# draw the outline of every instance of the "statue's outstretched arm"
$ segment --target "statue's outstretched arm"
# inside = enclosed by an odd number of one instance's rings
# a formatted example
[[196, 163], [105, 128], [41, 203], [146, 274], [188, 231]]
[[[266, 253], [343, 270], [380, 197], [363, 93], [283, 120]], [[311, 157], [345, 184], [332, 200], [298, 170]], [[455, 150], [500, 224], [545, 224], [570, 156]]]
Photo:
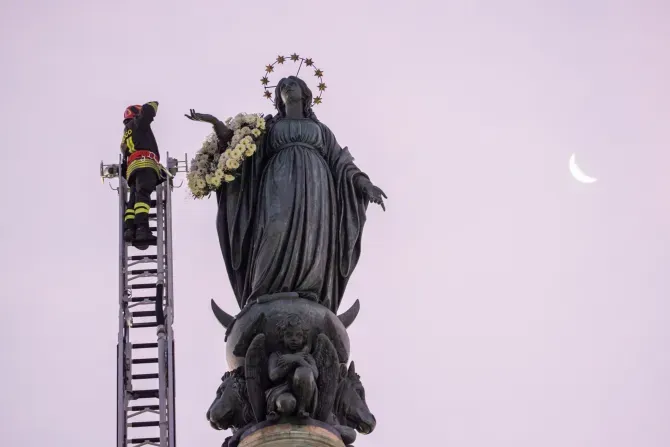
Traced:
[[229, 128], [221, 121], [213, 115], [195, 112], [195, 109], [190, 109], [190, 113], [184, 115], [189, 119], [193, 121], [197, 121], [206, 122], [212, 124], [216, 135], [219, 141], [224, 147], [232, 137], [234, 132]]
[[229, 128], [221, 121], [216, 118], [213, 119], [217, 120], [213, 124], [214, 130], [220, 143], [225, 146], [230, 140], [233, 136], [234, 132]]
[[347, 147], [341, 148], [334, 135], [327, 126], [321, 123], [323, 134], [328, 153], [328, 161], [336, 179], [340, 169], [347, 171], [353, 180], [354, 186], [357, 192], [368, 201], [380, 205], [385, 212], [385, 205], [383, 199], [387, 197], [381, 189], [372, 183], [368, 175], [363, 172], [354, 162], [354, 158]]

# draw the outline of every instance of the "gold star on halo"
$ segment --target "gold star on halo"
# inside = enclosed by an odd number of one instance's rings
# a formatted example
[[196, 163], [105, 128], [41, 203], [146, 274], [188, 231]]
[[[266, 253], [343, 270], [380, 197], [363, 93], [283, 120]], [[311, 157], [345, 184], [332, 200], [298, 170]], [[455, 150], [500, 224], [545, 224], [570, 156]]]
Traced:
[[267, 65], [265, 70], [266, 70], [267, 73], [269, 73], [273, 72], [274, 68], [273, 65]]
[[322, 98], [320, 96], [316, 96], [318, 97], [315, 97], [313, 101], [314, 101], [314, 104], [321, 104], [322, 102]]
[[266, 76], [264, 76], [261, 80], [262, 85], [268, 85], [269, 81], [268, 77]]
[[285, 57], [280, 55], [280, 56], [277, 57], [276, 61], [278, 64], [282, 64], [284, 63], [286, 59]]
[[264, 97], [270, 99], [271, 99], [272, 95], [273, 94], [269, 91], [267, 89], [264, 93]]
[[318, 84], [318, 90], [320, 91], [324, 91], [327, 87], [325, 83], [322, 82]]
[[290, 57], [291, 60], [295, 62], [299, 60], [300, 58], [298, 54], [297, 53], [293, 53]]
[[318, 77], [322, 77], [323, 75], [323, 71], [319, 69], [315, 69], [314, 76]]
[[304, 62], [306, 66], [313, 66], [314, 64], [313, 60], [310, 58], [306, 58], [308, 59], [304, 59]]

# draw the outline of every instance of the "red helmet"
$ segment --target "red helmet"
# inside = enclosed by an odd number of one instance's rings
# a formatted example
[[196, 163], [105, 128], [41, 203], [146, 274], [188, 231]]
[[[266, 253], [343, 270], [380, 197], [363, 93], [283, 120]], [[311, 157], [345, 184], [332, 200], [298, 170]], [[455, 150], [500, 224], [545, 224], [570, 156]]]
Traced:
[[131, 105], [126, 108], [124, 112], [124, 121], [128, 119], [132, 119], [133, 118], [140, 113], [141, 109], [141, 105]]

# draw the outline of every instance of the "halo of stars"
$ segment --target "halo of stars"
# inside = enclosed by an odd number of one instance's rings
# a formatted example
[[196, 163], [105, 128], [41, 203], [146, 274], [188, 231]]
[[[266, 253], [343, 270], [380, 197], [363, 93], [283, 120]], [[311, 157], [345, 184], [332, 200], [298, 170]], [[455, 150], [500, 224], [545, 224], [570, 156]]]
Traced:
[[286, 62], [290, 62], [299, 63], [298, 71], [295, 76], [298, 76], [303, 65], [313, 70], [313, 76], [319, 79], [317, 87], [318, 91], [318, 95], [313, 98], [312, 106], [322, 103], [322, 96], [327, 87], [323, 80], [323, 71], [316, 67], [312, 58], [304, 58], [293, 52], [289, 57], [278, 55], [274, 62], [265, 66], [265, 74], [261, 79], [261, 83], [264, 88], [264, 92], [263, 96], [273, 102], [273, 94], [271, 89], [275, 89], [276, 85], [270, 86], [269, 74], [273, 73], [276, 65], [282, 65]]

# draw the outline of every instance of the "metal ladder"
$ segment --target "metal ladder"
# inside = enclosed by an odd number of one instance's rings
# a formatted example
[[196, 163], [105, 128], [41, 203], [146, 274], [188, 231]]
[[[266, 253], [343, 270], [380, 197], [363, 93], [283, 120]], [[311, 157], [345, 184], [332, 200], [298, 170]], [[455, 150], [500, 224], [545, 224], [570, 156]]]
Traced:
[[101, 162], [100, 173], [103, 183], [105, 179], [118, 178], [120, 186], [111, 189], [118, 191], [119, 241], [119, 324], [117, 351], [117, 447], [140, 446], [176, 447], [175, 412], [175, 364], [173, 322], [173, 274], [172, 251], [172, 213], [171, 194], [174, 187], [173, 178], [178, 172], [188, 172], [187, 162], [171, 158], [166, 154], [168, 171], [172, 175], [158, 186], [152, 197], [149, 218], [151, 230], [158, 240], [142, 252], [123, 240], [123, 219], [129, 191], [128, 184], [119, 173], [122, 165], [121, 157], [118, 164], [106, 165]]

